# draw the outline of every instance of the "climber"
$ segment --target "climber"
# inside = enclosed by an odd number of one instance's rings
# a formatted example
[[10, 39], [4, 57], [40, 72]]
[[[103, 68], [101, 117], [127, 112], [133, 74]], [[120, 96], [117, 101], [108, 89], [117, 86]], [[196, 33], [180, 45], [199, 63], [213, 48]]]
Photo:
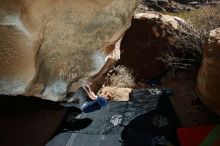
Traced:
[[89, 84], [88, 83], [84, 83], [82, 86], [82, 87], [86, 92], [91, 100], [92, 101], [86, 101], [81, 107], [82, 112], [87, 113], [92, 112], [98, 110], [99, 110], [103, 107], [107, 106], [108, 102], [112, 97], [112, 95], [107, 91], [103, 93], [101, 93], [101, 96], [99, 96], [95, 95], [93, 91], [91, 89]]
[[[101, 92], [100, 96], [95, 95], [95, 94], [91, 89], [89, 83], [83, 83], [81, 87], [78, 89], [76, 93], [72, 93], [65, 98], [67, 98], [67, 102], [66, 103], [62, 103], [62, 106], [65, 108], [71, 108], [73, 107], [80, 108], [82, 112], [87, 113], [92, 112], [98, 110], [99, 110], [104, 107], [107, 106], [109, 100], [111, 100], [113, 96], [112, 95], [109, 91], [107, 91]], [[81, 114], [78, 116], [80, 117], [83, 115]]]

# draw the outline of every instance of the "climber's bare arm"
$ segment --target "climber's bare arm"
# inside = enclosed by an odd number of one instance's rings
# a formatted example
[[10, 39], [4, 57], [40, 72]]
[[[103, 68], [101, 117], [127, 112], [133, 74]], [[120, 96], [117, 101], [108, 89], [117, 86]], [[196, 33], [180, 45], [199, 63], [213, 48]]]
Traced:
[[90, 99], [95, 100], [96, 100], [97, 97], [91, 89], [89, 84], [83, 84], [82, 86], [83, 88], [87, 93]]

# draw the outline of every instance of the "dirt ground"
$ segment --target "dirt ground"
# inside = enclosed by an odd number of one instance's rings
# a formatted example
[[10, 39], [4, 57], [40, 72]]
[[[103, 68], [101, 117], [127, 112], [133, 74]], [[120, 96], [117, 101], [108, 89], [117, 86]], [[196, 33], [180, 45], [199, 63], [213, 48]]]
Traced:
[[175, 94], [174, 95], [170, 97], [175, 110], [182, 125], [184, 127], [200, 126], [204, 125], [220, 123], [220, 117], [218, 117], [212, 113], [208, 111], [208, 109], [204, 106], [195, 92], [196, 82], [196, 78], [198, 70], [199, 69], [194, 69], [192, 70], [179, 72], [172, 76], [170, 75], [165, 76], [162, 80], [162, 85], [160, 86], [167, 88], [171, 88], [175, 90]]

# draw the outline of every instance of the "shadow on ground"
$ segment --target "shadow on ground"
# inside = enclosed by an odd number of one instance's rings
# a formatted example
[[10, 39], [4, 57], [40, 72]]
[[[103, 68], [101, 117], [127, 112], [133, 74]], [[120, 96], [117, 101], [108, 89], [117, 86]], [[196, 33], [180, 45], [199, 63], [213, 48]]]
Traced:
[[48, 141], [54, 133], [66, 113], [66, 109], [65, 109], [57, 103], [54, 102], [33, 97], [15, 96], [0, 96], [1, 100], [0, 105], [0, 137], [1, 143], [0, 145], [5, 146], [44, 146]]
[[86, 118], [80, 119], [80, 116], [78, 120], [76, 117], [81, 114], [81, 110], [75, 107], [70, 107], [72, 108], [67, 108], [67, 110], [66, 114], [63, 119], [60, 125], [57, 130], [55, 135], [63, 132], [68, 132], [77, 131], [83, 129], [87, 127], [92, 123], [92, 119], [88, 118]]
[[153, 110], [145, 113], [139, 116], [138, 116], [129, 122], [129, 124], [125, 126], [121, 134], [121, 138], [122, 138], [124, 145], [122, 146], [135, 146], [133, 145], [140, 146], [163, 146], [167, 145], [174, 146], [179, 146], [179, 144], [176, 131], [177, 128], [181, 127], [180, 123], [173, 108], [168, 96], [164, 94], [165, 95], [161, 95], [158, 101], [157, 107]]

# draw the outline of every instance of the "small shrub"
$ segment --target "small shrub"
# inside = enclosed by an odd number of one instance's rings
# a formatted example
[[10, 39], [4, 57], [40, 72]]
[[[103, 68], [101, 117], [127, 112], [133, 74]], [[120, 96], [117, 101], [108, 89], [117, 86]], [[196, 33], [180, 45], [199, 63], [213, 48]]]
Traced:
[[186, 58], [177, 56], [174, 53], [174, 51], [170, 50], [162, 54], [162, 57], [157, 58], [157, 59], [162, 61], [169, 69], [169, 73], [170, 75], [174, 75], [176, 71], [181, 70], [187, 70], [192, 67], [195, 61], [195, 59]]
[[118, 66], [113, 69], [113, 73], [110, 76], [107, 83], [107, 86], [122, 87], [130, 87], [134, 86], [134, 79], [132, 75], [132, 71], [124, 66], [120, 65]]

